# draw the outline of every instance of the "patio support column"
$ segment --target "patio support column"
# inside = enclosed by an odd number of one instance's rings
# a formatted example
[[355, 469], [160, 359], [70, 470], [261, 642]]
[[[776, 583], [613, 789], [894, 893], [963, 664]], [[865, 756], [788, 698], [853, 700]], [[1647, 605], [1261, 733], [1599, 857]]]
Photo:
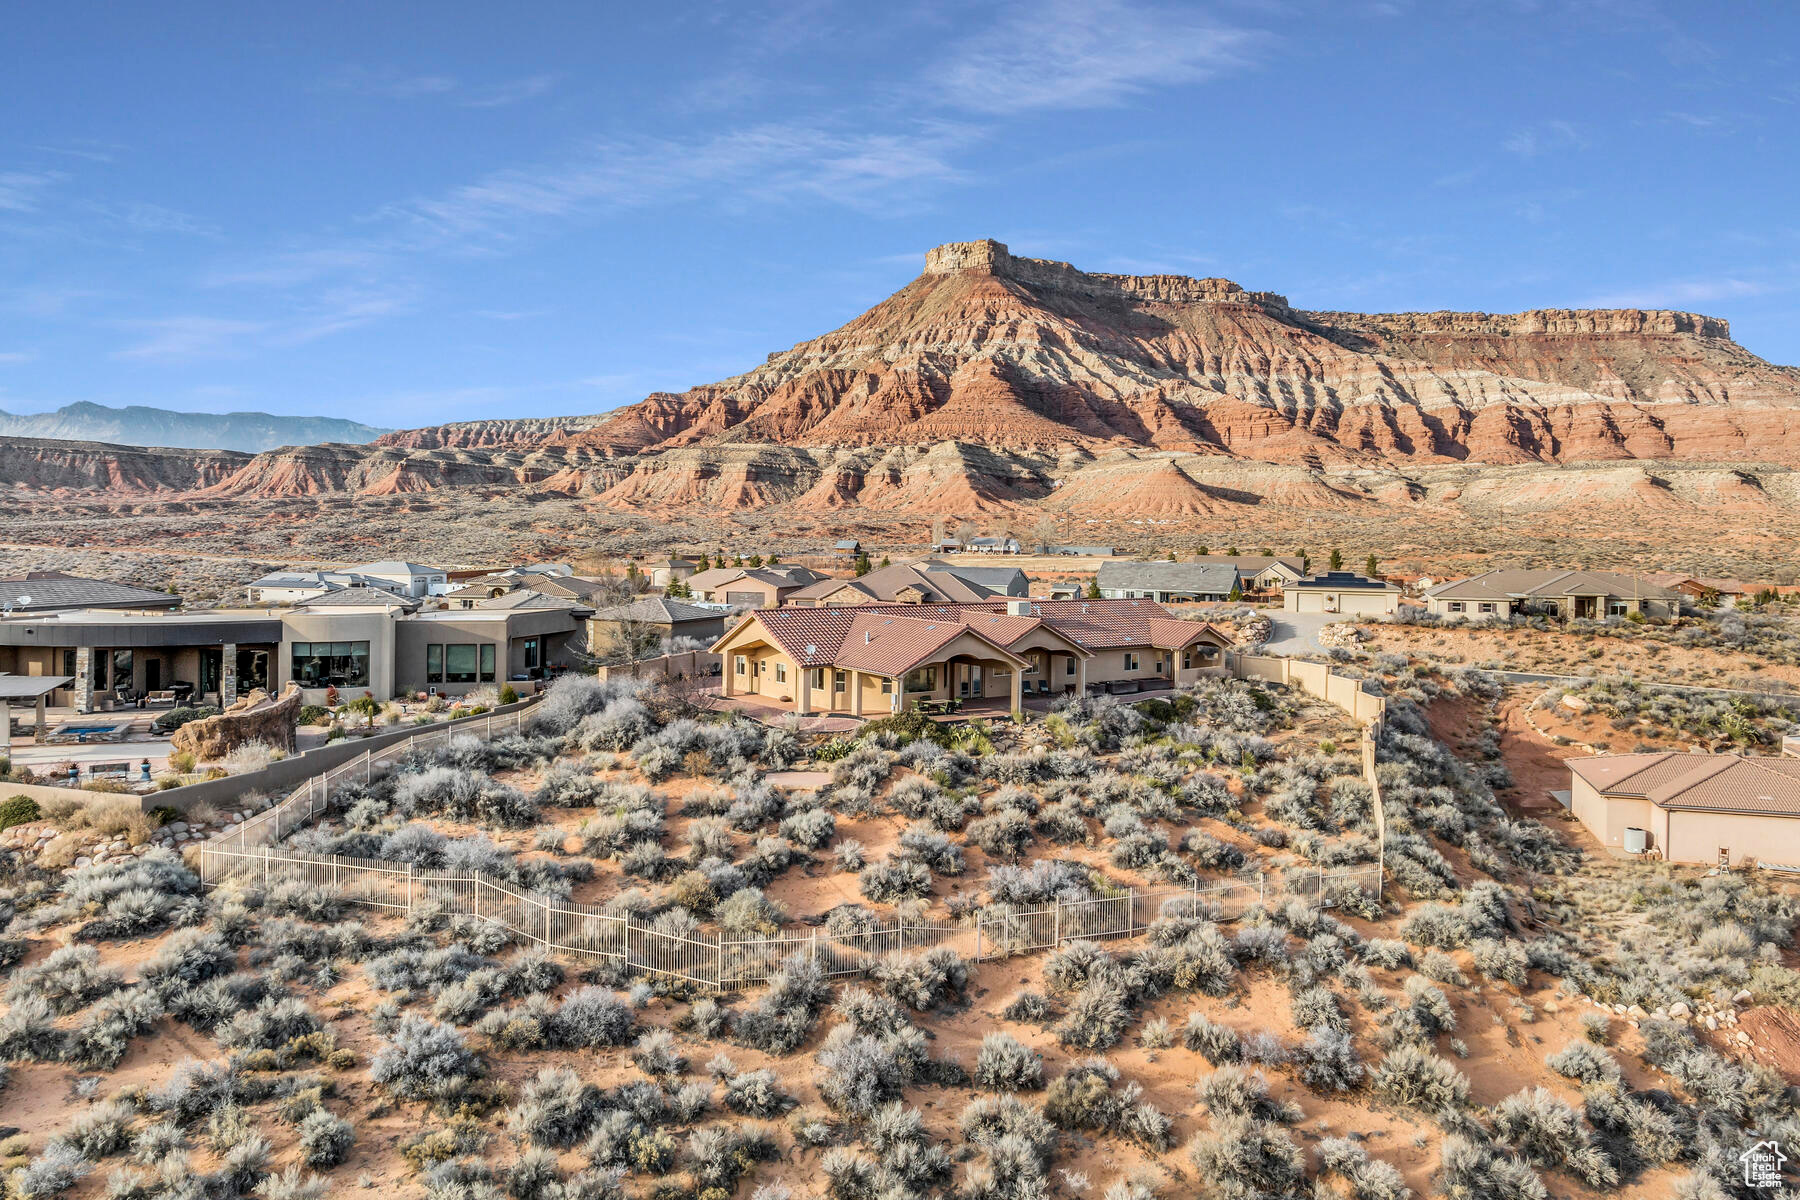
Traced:
[[804, 666], [797, 666], [798, 675], [796, 696], [797, 696], [796, 710], [797, 714], [802, 716], [811, 715], [811, 686], [812, 672], [811, 668]]
[[[46, 697], [40, 694], [35, 704], [35, 719], [33, 735], [33, 743], [42, 743], [46, 729]], [[7, 730], [9, 737], [10, 726], [9, 722], [0, 723], [0, 729]]]
[[220, 708], [228, 708], [235, 703], [238, 697], [237, 656], [237, 645], [233, 643], [224, 643], [221, 649]]
[[1086, 694], [1086, 657], [1076, 657], [1077, 668], [1076, 677], [1076, 694]]
[[851, 692], [851, 715], [858, 717], [863, 716], [862, 685], [862, 672], [853, 669], [848, 674], [848, 682]]
[[[0, 698], [0, 758], [10, 759], [11, 729], [11, 722], [10, 705], [8, 701]], [[41, 696], [38, 702], [39, 707], [38, 726], [41, 730], [42, 720], [42, 701]]]
[[1010, 711], [1014, 713], [1022, 713], [1022, 696], [1023, 670], [1016, 663], [1011, 673], [1011, 704]]
[[83, 714], [91, 713], [93, 709], [94, 688], [93, 667], [93, 648], [83, 646], [76, 649], [76, 678], [74, 682], [74, 699], [76, 711]]
[[723, 669], [721, 677], [721, 689], [723, 697], [730, 698], [736, 695], [734, 683], [737, 657], [735, 653], [728, 652], [724, 656]]

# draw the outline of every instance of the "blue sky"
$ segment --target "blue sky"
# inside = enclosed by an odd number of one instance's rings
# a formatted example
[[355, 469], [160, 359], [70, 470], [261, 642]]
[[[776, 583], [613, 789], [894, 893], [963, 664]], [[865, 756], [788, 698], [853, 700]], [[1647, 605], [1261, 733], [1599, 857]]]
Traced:
[[592, 412], [724, 377], [843, 322], [916, 276], [928, 246], [992, 235], [1022, 253], [1098, 270], [1221, 275], [1311, 308], [1369, 310], [1669, 306], [1725, 316], [1749, 349], [1777, 362], [1800, 363], [1800, 11], [1780, 3], [1666, 4], [1635, 0], [1167, 4], [1125, 0], [990, 4], [516, 4], [101, 4], [11, 5], [0, 74], [0, 410], [35, 412], [73, 401], [331, 414], [402, 427], [455, 419]]

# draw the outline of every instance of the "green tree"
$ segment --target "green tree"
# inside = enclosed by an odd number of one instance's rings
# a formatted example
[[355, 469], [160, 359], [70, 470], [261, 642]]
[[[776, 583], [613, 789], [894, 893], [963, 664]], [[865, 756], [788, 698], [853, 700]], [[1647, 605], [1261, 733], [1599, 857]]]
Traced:
[[1210, 549], [1206, 544], [1202, 544], [1197, 547], [1196, 552], [1196, 557], [1205, 557], [1210, 555]]
[[1334, 548], [1331, 552], [1329, 559], [1329, 569], [1333, 571], [1338, 571], [1342, 569], [1343, 565], [1343, 556], [1341, 550]]
[[753, 554], [747, 561], [747, 565], [752, 568], [760, 568], [763, 564], [763, 560], [761, 554]]
[[1241, 580], [1234, 578], [1232, 586], [1227, 598], [1234, 602], [1243, 600], [1243, 590], [1241, 584]]
[[884, 555], [879, 565], [884, 568], [885, 568], [891, 565], [891, 559], [886, 555]]
[[733, 558], [732, 567], [741, 568], [745, 566], [745, 561], [742, 555], [738, 554]]
[[1239, 557], [1239, 550], [1237, 546], [1233, 545], [1228, 547], [1225, 553], [1229, 557]]
[[1262, 557], [1273, 557], [1275, 553], [1274, 548], [1265, 546], [1261, 548], [1259, 552]]
[[1296, 552], [1301, 562], [1301, 571], [1302, 575], [1310, 574], [1311, 559], [1307, 550], [1302, 548]]
[[871, 563], [868, 555], [864, 552], [859, 551], [856, 557], [854, 569], [855, 575], [859, 577], [868, 574], [871, 569]]
[[665, 589], [665, 597], [682, 599], [691, 597], [692, 593], [690, 588], [685, 581], [677, 579], [672, 581]]
[[1086, 598], [1091, 599], [1101, 599], [1103, 598], [1096, 578], [1090, 581], [1086, 591]]
[[1378, 578], [1380, 574], [1379, 563], [1375, 554], [1370, 553], [1367, 558], [1365, 564], [1365, 575], [1372, 579]]
[[779, 558], [775, 553], [771, 553], [765, 558], [766, 565], [771, 566], [779, 565]]

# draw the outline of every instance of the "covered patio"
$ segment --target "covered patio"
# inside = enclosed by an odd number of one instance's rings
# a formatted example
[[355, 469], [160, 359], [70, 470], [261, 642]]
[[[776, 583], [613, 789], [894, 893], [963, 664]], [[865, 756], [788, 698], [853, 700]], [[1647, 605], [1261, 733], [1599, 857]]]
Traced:
[[68, 676], [20, 676], [5, 674], [0, 676], [0, 735], [0, 753], [8, 750], [13, 736], [12, 715], [11, 710], [14, 705], [30, 706], [34, 711], [33, 740], [42, 742], [46, 732], [48, 698], [59, 689], [70, 687], [74, 679]]

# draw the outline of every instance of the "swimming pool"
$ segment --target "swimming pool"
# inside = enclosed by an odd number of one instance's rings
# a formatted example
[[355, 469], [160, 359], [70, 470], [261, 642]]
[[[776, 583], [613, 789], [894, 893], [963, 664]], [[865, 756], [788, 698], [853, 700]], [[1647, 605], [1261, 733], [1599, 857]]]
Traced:
[[108, 725], [86, 726], [61, 726], [55, 732], [60, 734], [89, 736], [114, 732], [117, 725]]

